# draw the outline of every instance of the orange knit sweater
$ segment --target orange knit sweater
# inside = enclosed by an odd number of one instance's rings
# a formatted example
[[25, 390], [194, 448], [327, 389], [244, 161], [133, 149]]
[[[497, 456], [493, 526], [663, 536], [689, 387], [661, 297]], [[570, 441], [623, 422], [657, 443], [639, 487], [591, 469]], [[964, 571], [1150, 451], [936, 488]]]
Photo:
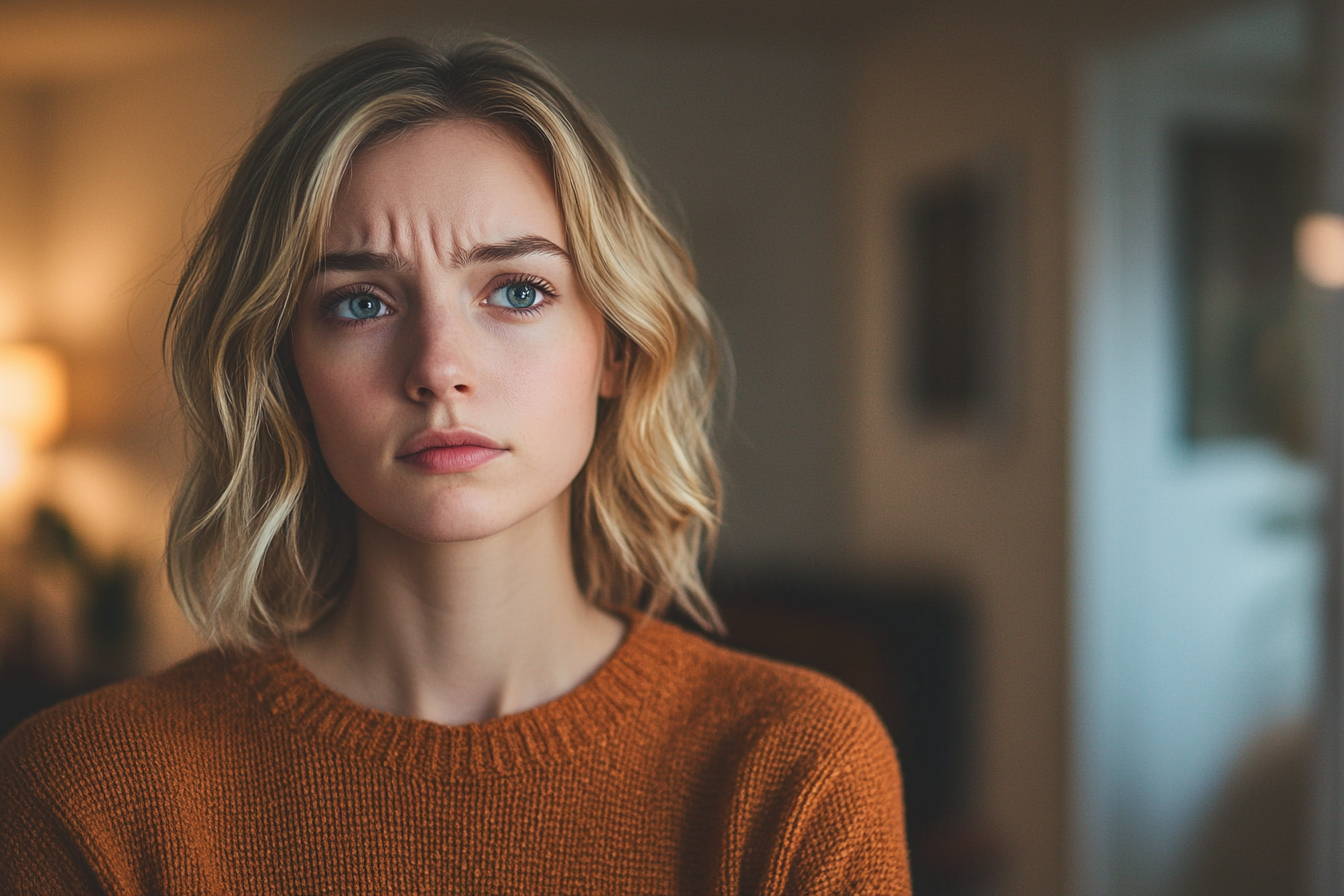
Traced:
[[621, 647], [591, 679], [559, 699], [522, 713], [474, 725], [444, 726], [365, 709], [321, 685], [282, 647], [259, 653], [205, 653], [157, 676], [107, 688], [41, 713], [0, 743], [0, 893], [333, 893], [908, 894], [910, 890], [898, 770], [891, 743], [871, 709], [851, 692], [819, 674], [733, 652], [661, 622], [638, 617]]

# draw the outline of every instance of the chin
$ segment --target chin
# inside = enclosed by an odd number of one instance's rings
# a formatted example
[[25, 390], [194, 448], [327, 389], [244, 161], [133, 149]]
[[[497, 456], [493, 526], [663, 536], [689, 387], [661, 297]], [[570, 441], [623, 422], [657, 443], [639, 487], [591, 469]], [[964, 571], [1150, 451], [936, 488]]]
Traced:
[[[410, 539], [427, 544], [459, 543], [486, 539], [503, 533], [519, 525], [535, 519], [557, 502], [553, 499], [534, 506], [500, 506], [492, 502], [471, 502], [455, 501], [429, 508], [408, 508], [403, 506], [385, 513], [364, 511], [373, 521]], [[563, 509], [564, 524], [568, 525], [567, 509]]]

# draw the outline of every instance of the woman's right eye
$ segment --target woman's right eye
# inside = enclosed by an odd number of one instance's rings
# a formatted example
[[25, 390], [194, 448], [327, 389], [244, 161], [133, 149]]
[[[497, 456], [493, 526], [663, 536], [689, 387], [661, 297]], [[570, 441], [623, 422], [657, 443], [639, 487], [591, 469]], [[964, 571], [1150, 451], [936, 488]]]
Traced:
[[372, 292], [361, 290], [361, 291], [338, 296], [330, 308], [331, 316], [346, 320], [362, 320], [385, 316], [389, 310], [386, 304], [376, 295]]

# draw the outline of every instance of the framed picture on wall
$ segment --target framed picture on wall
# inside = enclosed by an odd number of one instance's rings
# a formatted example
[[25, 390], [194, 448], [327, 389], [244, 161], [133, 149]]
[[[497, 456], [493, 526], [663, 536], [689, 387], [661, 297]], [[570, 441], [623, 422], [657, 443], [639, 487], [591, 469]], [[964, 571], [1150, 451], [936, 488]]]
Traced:
[[1293, 244], [1295, 224], [1308, 208], [1311, 165], [1307, 139], [1290, 125], [1267, 122], [1258, 126], [1187, 122], [1172, 132], [1178, 295], [1183, 338], [1184, 436], [1194, 446], [1233, 440], [1267, 440], [1300, 457], [1311, 455], [1309, 361], [1314, 308], [1295, 269]]
[[897, 394], [920, 423], [1005, 432], [1012, 422], [1017, 386], [1017, 299], [1019, 275], [1019, 247], [1017, 167], [1006, 155], [987, 163], [954, 165], [917, 180], [899, 197], [898, 212], [905, 274], [904, 335]]

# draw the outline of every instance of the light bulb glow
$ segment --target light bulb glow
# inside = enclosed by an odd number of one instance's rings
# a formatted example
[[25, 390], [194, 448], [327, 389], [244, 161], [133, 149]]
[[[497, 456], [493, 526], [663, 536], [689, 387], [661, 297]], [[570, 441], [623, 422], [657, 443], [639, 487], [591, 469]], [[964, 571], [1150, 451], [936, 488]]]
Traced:
[[1303, 218], [1297, 226], [1295, 237], [1295, 246], [1298, 265], [1303, 274], [1318, 288], [1334, 290], [1344, 288], [1344, 216], [1328, 213], [1313, 213]]
[[45, 447], [57, 438], [65, 426], [68, 409], [66, 368], [61, 358], [52, 348], [30, 344], [0, 345], [0, 428], [17, 438], [23, 448], [34, 449]]

